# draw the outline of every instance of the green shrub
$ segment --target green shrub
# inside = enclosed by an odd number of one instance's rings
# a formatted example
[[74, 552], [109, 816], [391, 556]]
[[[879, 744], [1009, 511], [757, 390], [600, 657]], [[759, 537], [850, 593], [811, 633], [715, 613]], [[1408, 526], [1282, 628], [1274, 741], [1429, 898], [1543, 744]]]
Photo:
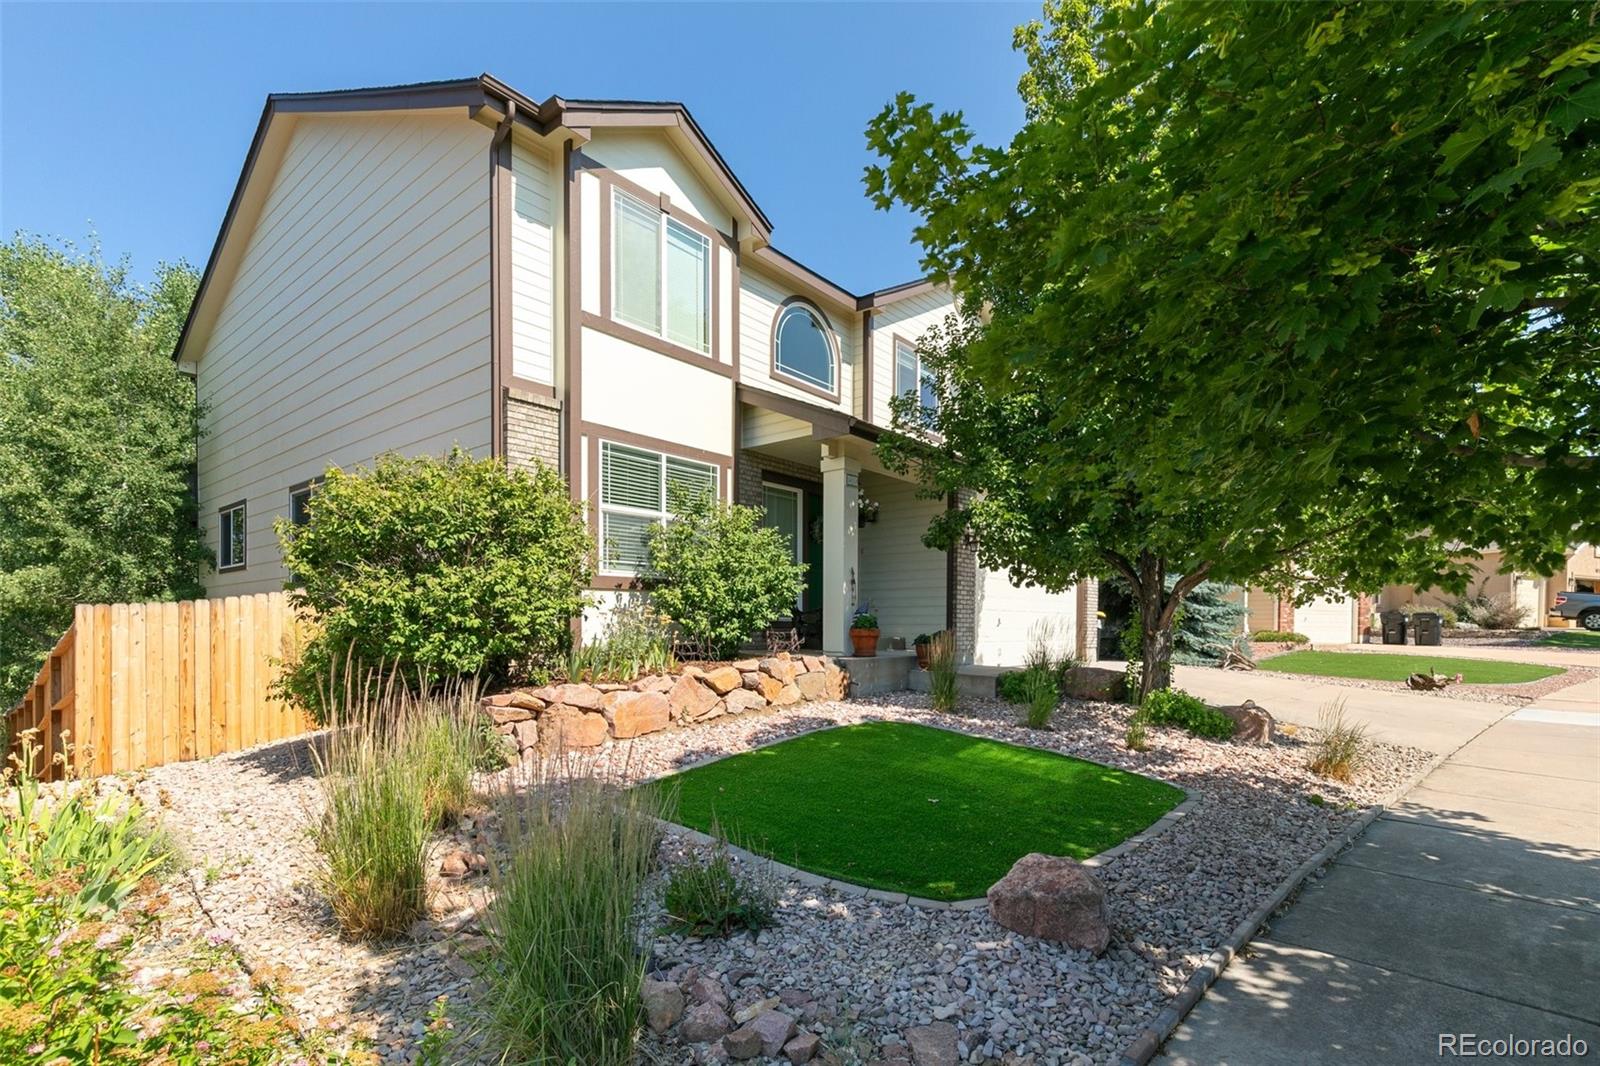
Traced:
[[491, 869], [495, 897], [484, 925], [491, 946], [481, 959], [483, 1021], [504, 1049], [507, 1061], [565, 1066], [630, 1066], [643, 1016], [640, 992], [646, 961], [636, 939], [635, 907], [656, 855], [661, 796], [657, 790], [619, 791], [594, 778], [585, 777], [507, 797], [500, 812], [509, 857]]
[[321, 861], [319, 884], [342, 928], [355, 937], [383, 937], [401, 932], [425, 912], [426, 858], [433, 830], [466, 810], [473, 798], [471, 774], [486, 761], [485, 745], [496, 742], [481, 727], [474, 688], [459, 685], [442, 695], [419, 697], [392, 683], [377, 697], [351, 698], [344, 716], [334, 718], [325, 749], [314, 760], [325, 808], [312, 833]]
[[1447, 604], [1425, 604], [1412, 600], [1399, 609], [1403, 613], [1408, 616], [1421, 612], [1431, 612], [1439, 615], [1443, 626], [1452, 627], [1458, 625], [1461, 619], [1453, 607]]
[[1198, 698], [1178, 689], [1165, 689], [1151, 691], [1146, 697], [1139, 712], [1149, 724], [1175, 726], [1201, 737], [1224, 740], [1231, 738], [1236, 730], [1235, 723], [1222, 712], [1210, 707]]
[[571, 681], [630, 682], [643, 675], [675, 672], [677, 665], [672, 649], [670, 622], [649, 599], [639, 597], [613, 612], [604, 637], [572, 651], [568, 656], [564, 674]]
[[1059, 685], [1054, 674], [1046, 670], [1031, 669], [1023, 673], [1026, 698], [1025, 723], [1030, 728], [1038, 730], [1046, 728], [1060, 701]]
[[444, 458], [381, 456], [373, 466], [350, 473], [331, 468], [311, 499], [308, 522], [297, 526], [279, 519], [277, 529], [295, 603], [315, 614], [317, 629], [282, 681], [283, 693], [313, 713], [327, 713], [319, 700], [344, 663], [383, 663], [402, 676], [476, 675], [492, 679], [562, 653], [570, 646], [570, 619], [582, 609], [593, 547], [581, 510], [558, 474], [541, 466], [529, 471], [508, 469], [501, 459], [474, 459], [457, 448]]
[[713, 834], [719, 839], [708, 860], [695, 859], [672, 868], [664, 891], [664, 906], [671, 929], [688, 935], [703, 936], [723, 936], [740, 929], [757, 931], [772, 924], [775, 907], [775, 894], [769, 881], [756, 874], [742, 875], [735, 871], [726, 844], [713, 825]]
[[702, 656], [719, 659], [731, 656], [747, 638], [793, 608], [803, 588], [806, 566], [795, 562], [793, 548], [778, 529], [761, 525], [761, 509], [717, 502], [707, 494], [675, 499], [673, 521], [652, 527], [649, 539], [650, 574], [646, 580], [654, 605], [675, 623], [682, 637]]
[[931, 701], [933, 709], [942, 713], [952, 713], [958, 705], [959, 689], [954, 634], [947, 630], [936, 634], [931, 643], [928, 671], [930, 676]]
[[1309, 638], [1297, 632], [1270, 630], [1257, 630], [1250, 635], [1251, 641], [1266, 643], [1283, 643], [1304, 644], [1309, 643]]
[[1345, 704], [1343, 700], [1337, 700], [1323, 706], [1319, 711], [1318, 735], [1308, 761], [1308, 768], [1319, 776], [1341, 781], [1349, 781], [1370, 756], [1370, 743], [1366, 734], [1366, 727], [1358, 723], [1347, 723], [1344, 718]]

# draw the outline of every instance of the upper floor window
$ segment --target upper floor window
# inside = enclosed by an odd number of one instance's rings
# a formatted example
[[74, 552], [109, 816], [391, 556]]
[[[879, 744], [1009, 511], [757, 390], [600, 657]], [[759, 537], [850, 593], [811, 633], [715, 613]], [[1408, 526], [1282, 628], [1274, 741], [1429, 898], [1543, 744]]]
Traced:
[[647, 569], [650, 526], [669, 520], [673, 504], [684, 494], [717, 493], [718, 468], [714, 465], [606, 441], [601, 443], [600, 466], [600, 521], [601, 571], [613, 573], [641, 573]]
[[804, 304], [792, 303], [780, 311], [776, 324], [774, 339], [774, 367], [776, 371], [833, 394], [837, 387], [837, 364], [835, 352], [828, 328], [819, 313]]
[[915, 346], [900, 338], [895, 338], [895, 374], [894, 385], [896, 396], [915, 396], [924, 412], [937, 411], [938, 399], [933, 387], [933, 375], [931, 370], [925, 367]]
[[612, 315], [619, 321], [703, 353], [710, 353], [710, 304], [711, 242], [706, 236], [620, 189], [614, 190], [612, 209]]
[[245, 568], [246, 563], [246, 501], [241, 501], [219, 508], [218, 570], [222, 571]]

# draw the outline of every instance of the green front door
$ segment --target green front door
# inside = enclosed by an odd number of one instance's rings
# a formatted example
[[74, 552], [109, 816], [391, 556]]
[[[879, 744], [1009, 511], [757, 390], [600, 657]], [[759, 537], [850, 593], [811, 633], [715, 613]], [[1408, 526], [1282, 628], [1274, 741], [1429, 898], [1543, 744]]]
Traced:
[[[765, 513], [763, 524], [783, 532], [796, 561], [807, 565], [806, 584], [801, 607], [807, 608], [820, 603], [820, 566], [812, 565], [820, 550], [814, 549], [806, 521], [808, 508], [813, 495], [796, 488], [765, 483], [763, 487], [762, 503]], [[820, 496], [816, 505], [820, 509]]]

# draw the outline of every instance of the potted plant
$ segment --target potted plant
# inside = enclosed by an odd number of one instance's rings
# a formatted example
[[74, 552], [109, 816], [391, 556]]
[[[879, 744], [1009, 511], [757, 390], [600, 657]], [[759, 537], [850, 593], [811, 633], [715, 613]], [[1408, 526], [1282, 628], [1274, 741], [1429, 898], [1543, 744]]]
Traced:
[[914, 642], [914, 648], [918, 667], [924, 670], [928, 669], [930, 659], [932, 643], [934, 638], [931, 634], [924, 633], [916, 636]]
[[865, 607], [858, 607], [853, 616], [849, 633], [852, 644], [854, 655], [858, 657], [875, 657], [879, 636], [878, 623], [875, 614]]

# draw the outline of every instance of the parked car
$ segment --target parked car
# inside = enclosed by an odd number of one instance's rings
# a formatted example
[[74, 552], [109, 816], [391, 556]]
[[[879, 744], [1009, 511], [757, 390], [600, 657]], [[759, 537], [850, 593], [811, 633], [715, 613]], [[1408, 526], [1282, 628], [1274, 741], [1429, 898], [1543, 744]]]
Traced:
[[1568, 619], [1576, 619], [1583, 628], [1590, 631], [1600, 632], [1600, 592], [1586, 592], [1569, 591], [1557, 593], [1551, 611], [1553, 615]]

